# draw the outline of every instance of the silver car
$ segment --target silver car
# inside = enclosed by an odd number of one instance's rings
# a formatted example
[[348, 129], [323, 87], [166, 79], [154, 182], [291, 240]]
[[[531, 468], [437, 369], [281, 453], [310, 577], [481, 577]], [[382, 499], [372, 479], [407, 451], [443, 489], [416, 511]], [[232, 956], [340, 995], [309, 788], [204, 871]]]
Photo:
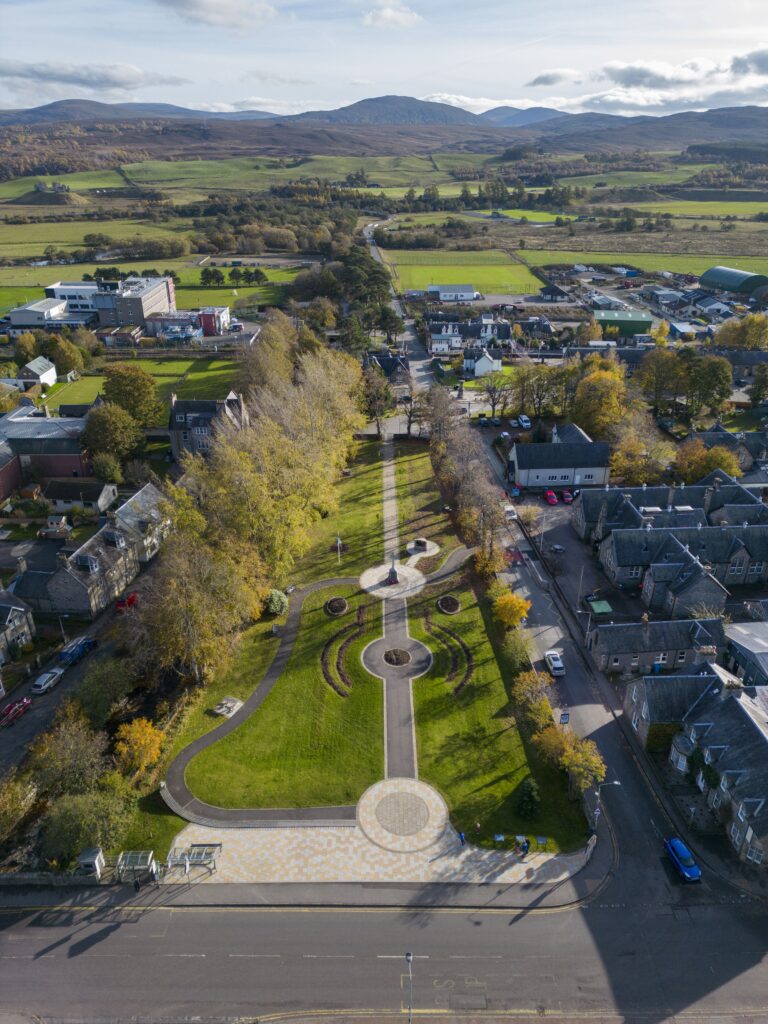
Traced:
[[565, 667], [561, 656], [559, 652], [555, 650], [550, 650], [545, 653], [544, 657], [548, 670], [553, 677], [561, 677], [565, 675]]

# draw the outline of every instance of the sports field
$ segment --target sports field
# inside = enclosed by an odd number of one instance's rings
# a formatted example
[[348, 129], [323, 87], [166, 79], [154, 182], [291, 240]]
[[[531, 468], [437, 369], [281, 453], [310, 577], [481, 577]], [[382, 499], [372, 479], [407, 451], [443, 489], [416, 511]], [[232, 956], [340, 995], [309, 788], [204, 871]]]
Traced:
[[768, 257], [740, 257], [716, 255], [687, 255], [683, 254], [587, 251], [541, 250], [526, 249], [517, 254], [533, 266], [563, 265], [582, 264], [628, 265], [651, 272], [665, 271], [699, 275], [712, 266], [723, 265], [768, 275]]
[[499, 250], [483, 250], [462, 252], [453, 250], [390, 250], [383, 253], [400, 291], [424, 289], [431, 284], [469, 284], [481, 292], [493, 294], [526, 294], [538, 291], [542, 284], [525, 265], [513, 262], [507, 254]]

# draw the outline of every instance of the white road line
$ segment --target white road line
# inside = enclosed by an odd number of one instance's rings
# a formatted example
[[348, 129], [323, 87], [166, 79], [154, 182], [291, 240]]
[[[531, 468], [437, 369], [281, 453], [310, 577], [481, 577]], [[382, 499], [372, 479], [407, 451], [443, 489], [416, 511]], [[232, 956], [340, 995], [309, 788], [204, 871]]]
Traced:
[[[393, 955], [377, 955], [377, 959], [397, 959], [404, 960], [405, 958], [404, 954], [395, 954]], [[420, 959], [430, 959], [429, 955], [418, 955], [414, 954], [412, 958], [415, 960]]]
[[316, 959], [353, 959], [355, 955], [329, 955], [307, 954], [303, 954], [303, 958]]
[[162, 955], [167, 958], [205, 958], [207, 954], [201, 953], [183, 953], [177, 954], [171, 953], [167, 953]]
[[449, 955], [449, 959], [453, 959], [484, 960], [489, 959], [494, 960], [498, 960], [502, 959], [502, 955]]
[[247, 953], [243, 954], [235, 953], [228, 954], [228, 958], [280, 958], [281, 954], [267, 954]]

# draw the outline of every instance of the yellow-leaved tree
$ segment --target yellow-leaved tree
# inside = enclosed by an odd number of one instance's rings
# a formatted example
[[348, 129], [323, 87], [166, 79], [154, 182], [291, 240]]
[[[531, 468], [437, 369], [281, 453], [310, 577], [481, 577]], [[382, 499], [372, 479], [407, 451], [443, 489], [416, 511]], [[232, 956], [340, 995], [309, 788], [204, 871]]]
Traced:
[[493, 603], [493, 617], [506, 628], [515, 628], [527, 615], [531, 606], [531, 601], [510, 592], [499, 596]]
[[130, 722], [120, 724], [116, 734], [115, 753], [120, 766], [126, 771], [136, 771], [147, 767], [153, 764], [159, 759], [164, 735], [162, 730], [153, 725], [147, 718], [139, 717]]

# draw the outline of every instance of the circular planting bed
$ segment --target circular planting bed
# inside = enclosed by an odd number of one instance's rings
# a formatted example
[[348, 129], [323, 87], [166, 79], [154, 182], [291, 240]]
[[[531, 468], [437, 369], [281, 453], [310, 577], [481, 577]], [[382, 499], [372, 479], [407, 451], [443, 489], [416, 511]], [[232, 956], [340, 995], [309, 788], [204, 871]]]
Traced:
[[460, 604], [457, 598], [451, 595], [447, 595], [437, 599], [437, 606], [439, 610], [445, 614], [452, 615], [457, 614], [460, 610]]
[[348, 603], [343, 597], [335, 597], [328, 600], [325, 605], [325, 609], [328, 615], [335, 617], [341, 616], [347, 612], [348, 608]]
[[408, 664], [411, 660], [411, 656], [410, 653], [402, 649], [396, 649], [387, 650], [384, 655], [384, 659], [387, 664], [394, 666], [400, 666]]

